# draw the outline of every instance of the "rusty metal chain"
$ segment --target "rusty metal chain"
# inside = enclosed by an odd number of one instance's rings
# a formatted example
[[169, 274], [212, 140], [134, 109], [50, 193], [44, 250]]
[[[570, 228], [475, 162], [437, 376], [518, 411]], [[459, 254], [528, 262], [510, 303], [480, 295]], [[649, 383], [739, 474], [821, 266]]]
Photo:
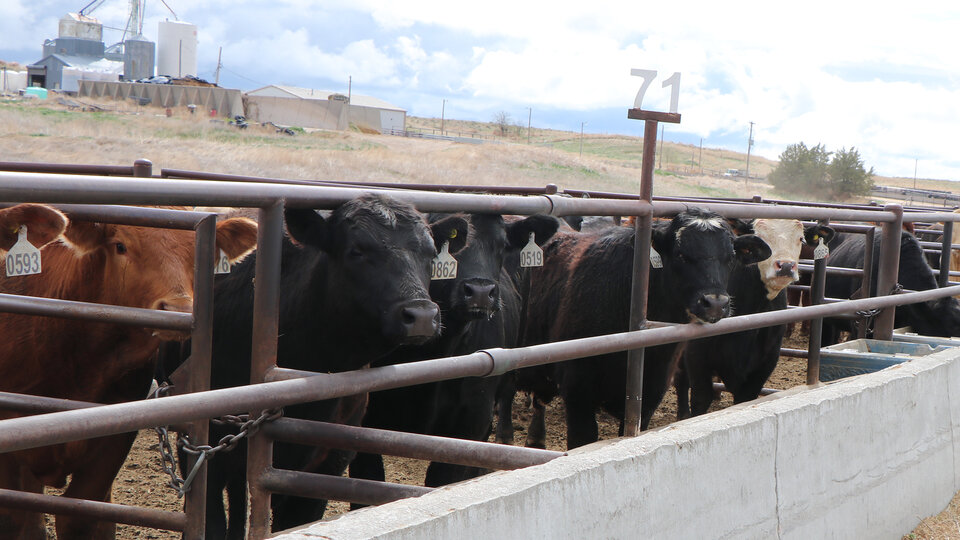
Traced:
[[[856, 311], [855, 315], [862, 319], [868, 332], [872, 330], [875, 317], [879, 315], [883, 310], [883, 308], [875, 308], [866, 310]], [[890, 292], [889, 295], [899, 294], [903, 292], [904, 288], [901, 284], [895, 283]]]
[[[282, 417], [282, 408], [264, 410], [258, 418], [250, 420], [248, 415], [226, 415], [216, 419], [210, 419], [213, 424], [239, 427], [237, 434], [229, 434], [221, 438], [216, 446], [206, 445], [196, 445], [190, 442], [188, 434], [180, 433], [177, 442], [177, 447], [187, 453], [197, 456], [197, 460], [185, 478], [180, 478], [177, 472], [176, 454], [170, 441], [167, 426], [160, 426], [154, 429], [158, 435], [162, 469], [170, 478], [169, 484], [177, 493], [178, 498], [183, 497], [190, 490], [193, 479], [205, 461], [219, 452], [233, 450], [242, 439], [254, 436], [259, 430], [262, 424]], [[147, 398], [156, 398], [168, 392], [171, 387], [165, 383], [151, 393]]]

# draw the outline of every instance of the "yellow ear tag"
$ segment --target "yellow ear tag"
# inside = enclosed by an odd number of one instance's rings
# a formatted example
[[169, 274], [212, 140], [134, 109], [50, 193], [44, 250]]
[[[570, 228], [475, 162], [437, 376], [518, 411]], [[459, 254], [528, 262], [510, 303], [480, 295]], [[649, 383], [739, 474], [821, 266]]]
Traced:
[[454, 228], [453, 230], [452, 228], [448, 235], [450, 239], [453, 239], [457, 237], [458, 233], [457, 229]]

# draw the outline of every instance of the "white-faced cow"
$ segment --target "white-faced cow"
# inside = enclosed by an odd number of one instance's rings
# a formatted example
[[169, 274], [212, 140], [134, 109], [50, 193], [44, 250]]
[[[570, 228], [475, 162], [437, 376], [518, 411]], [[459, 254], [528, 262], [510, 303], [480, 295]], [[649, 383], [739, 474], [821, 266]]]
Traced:
[[[785, 326], [777, 325], [691, 341], [686, 349], [681, 370], [677, 374], [678, 418], [702, 414], [706, 412], [715, 397], [712, 384], [714, 374], [719, 375], [728, 390], [733, 394], [735, 404], [755, 399], [777, 364]], [[731, 272], [727, 291], [733, 300], [733, 315], [743, 315], [785, 309], [787, 304], [786, 287], [799, 278], [797, 268], [802, 244], [817, 246], [820, 240], [829, 243], [834, 231], [827, 226], [817, 225], [804, 228], [799, 221], [782, 219], [759, 219], [750, 224], [739, 222], [735, 227], [738, 232], [751, 232], [764, 240], [771, 249], [773, 255], [753, 266], [740, 266]], [[690, 390], [689, 407], [687, 401], [687, 382]]]
[[[366, 195], [343, 204], [325, 218], [312, 209], [286, 209], [285, 216], [288, 237], [284, 238], [281, 256], [278, 353], [276, 362], [282, 367], [321, 372], [336, 372], [360, 369], [402, 345], [421, 345], [436, 336], [440, 328], [440, 311], [428, 294], [432, 262], [443, 242], [449, 240], [451, 254], [460, 249], [468, 235], [468, 223], [461, 217], [451, 217], [428, 226], [423, 216], [408, 205], [385, 196]], [[249, 383], [255, 253], [215, 283], [212, 387], [219, 388]], [[246, 445], [209, 461], [206, 538], [244, 538], [246, 516], [245, 463]], [[355, 453], [279, 443], [274, 446], [275, 467], [340, 476]], [[367, 395], [285, 407], [285, 416], [359, 425], [367, 403]], [[279, 495], [273, 497], [273, 529], [281, 530], [321, 518], [327, 501]], [[212, 423], [210, 440], [217, 440], [232, 430]], [[229, 522], [224, 513], [223, 494], [225, 488], [229, 499]]]
[[[615, 227], [593, 234], [559, 233], [545, 245], [545, 266], [531, 273], [530, 301], [526, 321], [525, 344], [564, 340], [626, 331], [628, 327], [631, 291], [634, 232], [633, 227]], [[760, 238], [750, 235], [735, 237], [726, 221], [714, 212], [691, 208], [653, 230], [652, 243], [663, 259], [663, 268], [651, 268], [647, 319], [670, 322], [714, 322], [729, 314], [730, 300], [726, 290], [729, 273], [736, 263], [747, 265], [768, 258], [771, 250]], [[557, 363], [553, 375], [566, 408], [568, 449], [597, 441], [596, 410], [601, 408], [622, 419], [625, 393], [626, 352]], [[646, 428], [667, 387], [670, 368], [677, 346], [671, 345], [647, 348], [644, 365], [643, 406], [640, 427]]]
[[[7, 278], [0, 262], [0, 290], [6, 293], [161, 310], [184, 311], [192, 310], [194, 247], [194, 232], [75, 221], [71, 221], [63, 234], [64, 241], [49, 244], [42, 249], [42, 274]], [[0, 350], [0, 390], [98, 403], [112, 403], [144, 398], [148, 392], [154, 368], [153, 359], [162, 339], [187, 337], [173, 333], [115, 324], [0, 313], [0, 332], [6, 345]], [[134, 440], [136, 434], [124, 434], [0, 455], [0, 487], [40, 493], [43, 486], [64, 487], [71, 476], [64, 496], [109, 502], [111, 485]], [[242, 257], [256, 245], [256, 224], [250, 220], [238, 219], [217, 223], [216, 244], [232, 258]], [[0, 538], [46, 538], [41, 514], [2, 510], [0, 514]], [[64, 515], [55, 520], [59, 539], [114, 538], [115, 524]], [[1, 414], [0, 419], [17, 415]]]

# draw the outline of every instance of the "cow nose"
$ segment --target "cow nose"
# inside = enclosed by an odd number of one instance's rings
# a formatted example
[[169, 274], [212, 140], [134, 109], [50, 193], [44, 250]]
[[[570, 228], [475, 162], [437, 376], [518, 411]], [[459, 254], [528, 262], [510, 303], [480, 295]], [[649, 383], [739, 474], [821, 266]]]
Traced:
[[495, 310], [499, 294], [497, 284], [484, 279], [483, 281], [467, 281], [463, 283], [463, 301], [468, 311], [475, 312], [490, 312]]
[[154, 303], [152, 309], [156, 310], [182, 312], [187, 313], [192, 312], [193, 306], [193, 302], [192, 298], [184, 296], [185, 297], [174, 297], [162, 299]]
[[729, 296], [721, 294], [703, 294], [699, 300], [699, 306], [703, 314], [702, 318], [705, 322], [712, 323], [717, 321], [726, 316], [729, 311]]
[[404, 341], [409, 342], [423, 342], [435, 335], [439, 329], [440, 323], [440, 311], [436, 304], [430, 302], [425, 303], [410, 305], [403, 307], [400, 313], [401, 324], [403, 328], [404, 337]]
[[776, 277], [784, 277], [793, 276], [794, 269], [796, 265], [791, 261], [775, 261]]

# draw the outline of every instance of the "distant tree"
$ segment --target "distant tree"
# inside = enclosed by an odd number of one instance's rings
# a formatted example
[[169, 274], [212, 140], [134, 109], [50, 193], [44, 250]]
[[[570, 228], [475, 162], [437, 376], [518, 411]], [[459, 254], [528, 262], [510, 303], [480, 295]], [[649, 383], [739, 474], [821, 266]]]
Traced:
[[498, 131], [501, 136], [505, 136], [508, 134], [511, 124], [511, 120], [510, 114], [504, 111], [500, 111], [494, 115], [493, 119], [493, 123], [495, 124]]
[[874, 171], [872, 167], [867, 172], [858, 151], [852, 146], [849, 151], [844, 148], [835, 152], [827, 170], [831, 192], [837, 196], [844, 197], [858, 195], [868, 195], [873, 185], [873, 178]]
[[802, 194], [819, 191], [827, 190], [827, 173], [831, 152], [827, 151], [821, 143], [809, 149], [804, 143], [799, 143], [788, 146], [780, 156], [778, 166], [769, 174], [768, 179], [778, 190], [790, 193]]

